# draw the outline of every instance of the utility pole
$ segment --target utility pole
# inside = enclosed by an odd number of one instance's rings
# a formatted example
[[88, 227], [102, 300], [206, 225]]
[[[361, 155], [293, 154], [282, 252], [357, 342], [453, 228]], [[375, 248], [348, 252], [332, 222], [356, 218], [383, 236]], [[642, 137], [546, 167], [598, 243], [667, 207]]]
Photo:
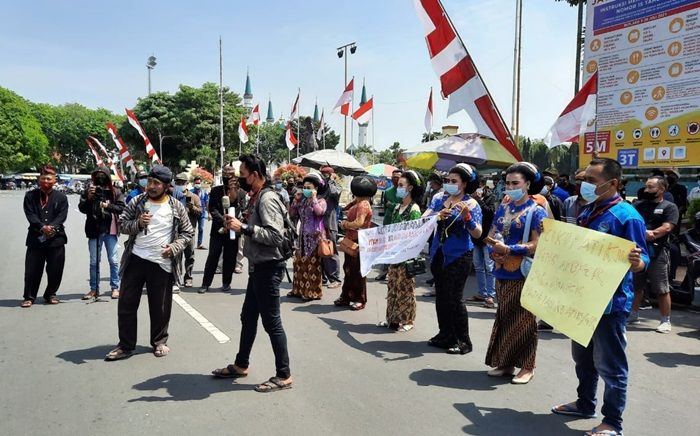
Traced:
[[[355, 54], [357, 47], [355, 42], [341, 46], [337, 48], [337, 54], [339, 58], [344, 58], [344, 83], [343, 88], [347, 87], [348, 67], [348, 48], [351, 54]], [[344, 119], [344, 146], [343, 151], [347, 153], [347, 114]]]

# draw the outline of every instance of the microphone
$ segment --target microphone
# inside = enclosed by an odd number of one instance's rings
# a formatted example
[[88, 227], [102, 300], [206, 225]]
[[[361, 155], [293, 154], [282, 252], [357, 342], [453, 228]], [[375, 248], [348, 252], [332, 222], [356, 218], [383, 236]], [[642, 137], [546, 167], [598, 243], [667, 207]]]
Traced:
[[[150, 203], [147, 201], [146, 201], [143, 206], [143, 210], [145, 214], [149, 214], [150, 212]], [[147, 235], [147, 224], [144, 228], [143, 233], [144, 231], [144, 236]]]
[[[224, 214], [228, 212], [229, 208], [231, 207], [230, 198], [227, 196], [223, 196], [221, 201], [222, 203], [222, 207]], [[219, 229], [219, 234], [225, 234], [226, 228], [225, 230], [225, 226]], [[224, 224], [225, 225], [225, 221]]]

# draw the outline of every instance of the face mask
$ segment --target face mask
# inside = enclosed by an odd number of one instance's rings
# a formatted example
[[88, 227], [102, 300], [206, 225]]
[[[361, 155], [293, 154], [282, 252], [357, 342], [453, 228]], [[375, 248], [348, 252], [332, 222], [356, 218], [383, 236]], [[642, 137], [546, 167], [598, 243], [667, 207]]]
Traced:
[[194, 188], [199, 189], [201, 188], [201, 184], [194, 184]]
[[305, 198], [310, 198], [312, 195], [312, 190], [310, 189], [304, 188], [303, 190], [303, 194]]
[[139, 179], [138, 183], [142, 188], [146, 188], [147, 184], [148, 184], [148, 180], [146, 179]]
[[479, 188], [476, 190], [476, 194], [480, 196], [483, 195], [483, 191], [484, 192], [482, 188]]
[[547, 195], [549, 193], [549, 189], [548, 186], [545, 186], [540, 193], [542, 195]]
[[525, 193], [523, 189], [515, 189], [511, 190], [506, 190], [504, 194], [511, 198], [512, 201], [517, 202], [521, 200], [525, 195]]
[[282, 189], [282, 183], [275, 183], [275, 188], [279, 190], [280, 189]]
[[656, 198], [657, 194], [658, 193], [655, 193], [649, 192], [645, 190], [640, 193], [639, 199], [644, 200], [653, 200]]
[[450, 195], [454, 195], [458, 193], [459, 191], [459, 189], [457, 185], [455, 184], [445, 184], [444, 187], [445, 192], [449, 194]]
[[252, 188], [252, 186], [247, 182], [247, 178], [245, 177], [239, 177], [238, 179], [240, 188], [247, 192], [249, 192]]
[[107, 185], [107, 178], [103, 177], [97, 177], [95, 180], [95, 184], [100, 186], [104, 186]]
[[406, 197], [408, 193], [405, 187], [398, 187], [396, 193], [397, 197], [401, 199], [405, 198]]
[[39, 185], [40, 189], [44, 192], [48, 192], [52, 190], [55, 183], [55, 181], [49, 181], [41, 180], [40, 182], [39, 180]]
[[581, 184], [580, 193], [581, 197], [589, 203], [596, 201], [600, 195], [595, 193], [597, 186], [594, 184], [585, 181]]

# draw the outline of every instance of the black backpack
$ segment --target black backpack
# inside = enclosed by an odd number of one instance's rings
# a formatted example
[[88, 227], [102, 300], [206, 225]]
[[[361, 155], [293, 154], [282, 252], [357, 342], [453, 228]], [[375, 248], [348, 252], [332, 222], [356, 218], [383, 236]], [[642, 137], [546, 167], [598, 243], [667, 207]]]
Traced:
[[478, 238], [474, 238], [474, 242], [481, 242], [488, 236], [494, 219], [495, 213], [495, 205], [492, 201], [488, 204], [482, 200], [475, 198], [481, 209], [482, 215], [482, 235]]
[[282, 205], [284, 226], [282, 233], [282, 242], [278, 248], [284, 260], [286, 260], [293, 257], [296, 247], [296, 243], [298, 236], [295, 226], [290, 220], [288, 211], [285, 208], [281, 198], [273, 189], [264, 189], [260, 194], [260, 196], [256, 204], [256, 211], [259, 217], [259, 205], [264, 194], [269, 191], [275, 193], [280, 201], [281, 207]]

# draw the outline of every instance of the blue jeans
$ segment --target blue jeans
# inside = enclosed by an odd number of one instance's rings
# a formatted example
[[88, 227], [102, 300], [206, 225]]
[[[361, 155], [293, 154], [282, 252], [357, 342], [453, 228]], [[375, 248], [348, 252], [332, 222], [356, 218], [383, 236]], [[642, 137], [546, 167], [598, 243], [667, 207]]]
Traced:
[[593, 335], [589, 347], [584, 347], [572, 341], [572, 356], [575, 363], [576, 373], [579, 383], [577, 390], [578, 398], [576, 403], [579, 410], [584, 413], [593, 413], [597, 407], [596, 395], [598, 376], [602, 377], [605, 384], [602, 412], [603, 416], [603, 423], [610, 425], [618, 432], [622, 432], [622, 414], [625, 408], [628, 377], [628, 364], [625, 350], [626, 346], [625, 325], [628, 314], [624, 312], [613, 312], [602, 317]]
[[197, 228], [198, 235], [197, 240], [197, 247], [201, 246], [203, 245], [204, 231], [205, 224], [207, 219], [206, 214], [207, 213], [202, 213], [201, 217], [199, 218], [199, 222]]
[[476, 273], [479, 295], [486, 298], [495, 298], [495, 278], [493, 274], [494, 266], [494, 262], [489, 255], [487, 245], [483, 244], [484, 245], [475, 245], [473, 252], [473, 261]]
[[111, 289], [119, 289], [119, 262], [117, 244], [118, 246], [118, 239], [117, 235], [100, 234], [98, 238], [88, 239], [90, 262], [90, 290], [99, 291], [98, 285], [99, 277], [99, 266], [97, 263], [98, 251], [100, 251], [103, 244], [106, 248], [108, 261], [110, 266], [110, 285]]

